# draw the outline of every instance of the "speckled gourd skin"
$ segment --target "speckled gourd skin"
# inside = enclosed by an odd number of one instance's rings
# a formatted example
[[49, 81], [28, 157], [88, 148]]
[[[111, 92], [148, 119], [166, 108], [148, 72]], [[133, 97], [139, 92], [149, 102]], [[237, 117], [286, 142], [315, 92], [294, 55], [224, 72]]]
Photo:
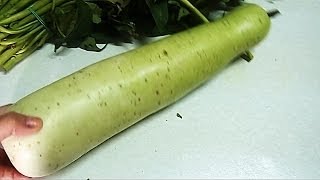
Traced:
[[224, 67], [239, 54], [260, 42], [268, 34], [270, 23], [269, 18], [264, 10], [256, 5], [246, 5], [239, 8], [222, 19], [214, 23], [205, 24], [189, 30], [176, 34], [144, 46], [110, 58], [87, 67], [33, 93], [19, 100], [10, 110], [30, 115], [41, 117], [44, 121], [43, 128], [39, 133], [25, 137], [9, 137], [2, 142], [3, 146], [15, 168], [24, 175], [32, 177], [39, 177], [49, 175], [63, 168], [109, 138], [162, 108], [167, 106], [178, 100], [203, 83]]

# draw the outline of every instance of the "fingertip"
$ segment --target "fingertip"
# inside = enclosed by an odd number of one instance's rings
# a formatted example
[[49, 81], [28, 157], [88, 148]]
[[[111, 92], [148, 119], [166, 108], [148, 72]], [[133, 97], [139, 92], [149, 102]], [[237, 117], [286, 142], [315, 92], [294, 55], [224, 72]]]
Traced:
[[[43, 124], [42, 120], [38, 117], [29, 116], [22, 114], [14, 112], [9, 112], [8, 114], [7, 112], [3, 119], [2, 124], [4, 124], [3, 129], [2, 127], [4, 133], [3, 134], [0, 138], [5, 138], [11, 135], [15, 135], [20, 136], [29, 135], [37, 132], [42, 128]], [[0, 134], [1, 136], [1, 132], [0, 130]], [[1, 131], [1, 126], [0, 129]]]
[[27, 117], [25, 121], [25, 126], [28, 128], [32, 129], [36, 129], [40, 130], [42, 128], [43, 124], [42, 120], [40, 119], [42, 118], [34, 117]]
[[42, 129], [43, 125], [41, 118], [35, 117], [27, 116], [24, 121], [22, 127], [16, 131], [16, 135], [20, 135], [18, 136], [24, 135], [28, 135], [33, 134], [38, 132]]

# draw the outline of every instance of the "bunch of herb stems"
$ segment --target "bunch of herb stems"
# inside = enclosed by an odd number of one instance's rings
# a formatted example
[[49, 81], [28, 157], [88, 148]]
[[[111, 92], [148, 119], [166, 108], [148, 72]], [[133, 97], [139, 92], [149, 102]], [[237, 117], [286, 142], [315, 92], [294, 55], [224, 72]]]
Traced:
[[47, 40], [50, 36], [50, 30], [46, 27], [45, 23], [41, 20], [41, 16], [42, 16], [54, 9], [54, 7], [70, 1], [71, 0], [4, 0], [0, 0], [0, 69], [5, 72], [9, 71], [16, 65], [39, 48], [45, 44]]

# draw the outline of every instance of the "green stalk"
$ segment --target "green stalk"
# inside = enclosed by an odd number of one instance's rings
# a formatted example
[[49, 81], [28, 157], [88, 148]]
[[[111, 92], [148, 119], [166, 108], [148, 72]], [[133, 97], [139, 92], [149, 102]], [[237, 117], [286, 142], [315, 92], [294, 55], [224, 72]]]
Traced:
[[14, 30], [8, 29], [2, 26], [0, 26], [0, 31], [1, 33], [12, 34], [17, 34], [22, 33], [28, 31], [32, 28], [35, 26], [29, 26], [25, 28], [18, 30]]
[[13, 47], [9, 48], [1, 54], [0, 59], [0, 67], [4, 67], [2, 66], [15, 54], [23, 47], [23, 44], [20, 44], [16, 46], [11, 46]]
[[7, 49], [7, 46], [0, 45], [0, 53], [1, 53]]
[[9, 35], [10, 34], [4, 33], [0, 33], [0, 41], [1, 41]]
[[[76, 3], [76, 0], [69, 0], [69, 1], [62, 4], [63, 5], [59, 4], [60, 6], [58, 7], [62, 8], [67, 6], [72, 5]], [[55, 2], [57, 1], [55, 0], [54, 0]], [[55, 6], [56, 6], [56, 5], [55, 4]], [[55, 8], [55, 7], [54, 6], [54, 8]]]
[[22, 26], [16, 26], [15, 28], [15, 24], [17, 23], [12, 23], [8, 26], [12, 29], [15, 30], [20, 30], [28, 27], [29, 26], [33, 25], [34, 24], [39, 23], [38, 20], [34, 20], [34, 21], [28, 23]]
[[[0, 25], [2, 25], [9, 24], [13, 22], [21, 19], [26, 17], [27, 16], [31, 14], [31, 13], [28, 9], [24, 9], [26, 10], [20, 11], [20, 12], [9, 17], [0, 21]], [[43, 1], [39, 1], [35, 2], [32, 6], [29, 6], [35, 11], [48, 4], [52, 0], [41, 0]]]
[[[180, 2], [184, 4], [187, 8], [200, 18], [204, 23], [209, 23], [209, 20], [195, 7], [187, 0], [180, 0]], [[253, 55], [249, 50], [246, 50], [242, 55], [241, 53], [240, 57], [249, 62], [253, 59], [254, 56]], [[198, 3], [202, 1], [200, 0], [198, 1], [196, 2]]]
[[53, 0], [52, 3], [51, 11], [53, 12], [55, 8], [56, 4], [56, 0]]
[[15, 54], [21, 54], [25, 52], [31, 48], [35, 43], [44, 37], [48, 35], [48, 33], [46, 29], [43, 30], [29, 42], [19, 51]]
[[31, 9], [29, 9], [33, 16], [34, 15], [35, 16], [37, 21], [39, 21], [44, 28], [47, 29], [48, 32], [50, 32], [50, 30], [46, 25], [46, 24], [43, 20], [36, 12]]
[[[1, 14], [5, 14], [11, 9], [15, 7], [17, 3], [19, 3], [20, 0], [10, 0], [1, 8], [0, 13]], [[26, 0], [22, 0], [20, 1], [24, 1]], [[3, 18], [2, 16], [1, 18]]]
[[[40, 7], [42, 8], [36, 9], [32, 8], [33, 12], [34, 10], [38, 16], [40, 16], [46, 13], [52, 9], [52, 7], [53, 3], [50, 3], [46, 4], [47, 5]], [[16, 26], [20, 26], [30, 22], [33, 20], [37, 19], [36, 18], [30, 11], [30, 10], [27, 9], [27, 11], [30, 13], [26, 16], [16, 24]], [[57, 6], [65, 2], [70, 1], [68, 0], [56, 0], [55, 3], [56, 7]], [[1, 21], [0, 23], [1, 25]]]
[[24, 53], [16, 55], [12, 57], [5, 63], [1, 66], [0, 64], [0, 68], [4, 70], [6, 72], [10, 71], [14, 66], [23, 60], [28, 56], [32, 54], [37, 48], [35, 45], [32, 50], [31, 48], [29, 51], [28, 51]]
[[2, 9], [9, 0], [0, 0], [0, 11]]
[[48, 37], [48, 34], [47, 34], [38, 42], [40, 43], [36, 44], [28, 49], [28, 50], [23, 53], [15, 55], [8, 60], [2, 67], [6, 72], [10, 71], [12, 68], [22, 61], [27, 57], [37, 50], [40, 47], [45, 43]]
[[250, 62], [254, 57], [252, 53], [248, 50], [246, 50], [242, 55], [241, 53], [240, 57], [248, 62]]
[[187, 0], [178, 0], [183, 4], [192, 12], [200, 18], [198, 19], [201, 19], [204, 23], [208, 23], [210, 21], [196, 8]]
[[15, 6], [5, 11], [6, 10], [0, 11], [0, 13], [3, 12], [4, 14], [0, 16], [0, 19], [5, 18], [11, 16], [11, 15], [16, 13], [26, 7], [27, 5], [35, 2], [35, 0], [20, 0]]
[[22, 36], [17, 38], [13, 38], [9, 40], [4, 41], [0, 41], [0, 45], [10, 45], [18, 43], [23, 42], [30, 37], [43, 28], [43, 26], [38, 26], [38, 27], [34, 29], [28, 33]]

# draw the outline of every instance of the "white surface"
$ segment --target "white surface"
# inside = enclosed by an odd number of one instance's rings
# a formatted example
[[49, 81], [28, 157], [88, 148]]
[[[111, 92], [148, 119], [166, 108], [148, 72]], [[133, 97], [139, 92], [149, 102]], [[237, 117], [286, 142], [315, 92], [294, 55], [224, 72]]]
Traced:
[[[268, 8], [278, 8], [283, 14], [272, 20], [272, 29], [267, 39], [253, 50], [256, 59], [250, 63], [241, 60], [233, 64], [205, 85], [179, 102], [148, 118], [103, 144], [68, 167], [47, 179], [66, 179], [145, 178], [320, 178], [320, 48], [320, 23], [318, 19], [320, 14], [320, 1], [316, 0], [303, 1], [299, 0], [275, 0], [273, 4], [265, 1], [255, 1]], [[101, 53], [89, 53], [79, 50], [66, 50], [59, 55], [55, 55], [51, 46], [47, 46], [30, 57], [8, 74], [0, 74], [0, 105], [13, 102], [37, 89], [100, 59], [128, 50], [134, 46], [127, 45], [122, 47], [111, 46]], [[177, 112], [183, 115], [182, 119], [176, 117]]]

